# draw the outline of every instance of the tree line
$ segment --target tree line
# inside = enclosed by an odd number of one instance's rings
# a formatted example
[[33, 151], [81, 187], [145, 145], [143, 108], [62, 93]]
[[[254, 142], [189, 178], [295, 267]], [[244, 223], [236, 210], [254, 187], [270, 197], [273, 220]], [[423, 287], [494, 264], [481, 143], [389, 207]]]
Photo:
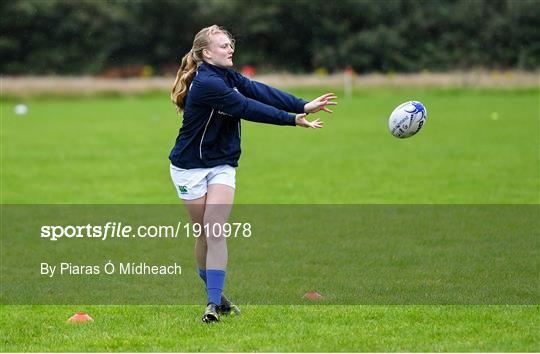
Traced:
[[4, 75], [40, 74], [96, 75], [115, 68], [144, 66], [151, 69], [150, 73], [161, 74], [175, 71], [182, 57], [191, 47], [194, 34], [201, 28], [213, 24], [223, 25], [232, 33], [236, 41], [235, 66], [251, 65], [262, 71], [310, 72], [320, 68], [333, 72], [349, 66], [358, 72], [391, 72], [442, 71], [477, 68], [538, 70], [540, 58], [540, 1], [533, 0], [286, 0], [253, 1], [249, 0], [160, 0], [154, 1], [132, 0], [18, 0], [1, 2], [0, 72]]

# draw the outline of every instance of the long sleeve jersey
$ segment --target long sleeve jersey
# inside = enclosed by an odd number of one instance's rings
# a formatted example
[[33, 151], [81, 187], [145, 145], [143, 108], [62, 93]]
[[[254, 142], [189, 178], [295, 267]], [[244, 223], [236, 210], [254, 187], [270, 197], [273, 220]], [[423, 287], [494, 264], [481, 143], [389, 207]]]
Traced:
[[233, 70], [218, 67], [204, 62], [199, 67], [189, 89], [186, 99], [182, 125], [174, 146], [170, 154], [169, 159], [174, 166], [185, 169], [200, 168], [208, 168], [225, 164], [236, 167], [241, 153], [240, 141], [241, 137], [241, 119], [264, 123], [279, 125], [295, 125], [295, 115], [287, 112], [302, 113], [307, 102], [292, 95], [258, 82], [250, 80]]

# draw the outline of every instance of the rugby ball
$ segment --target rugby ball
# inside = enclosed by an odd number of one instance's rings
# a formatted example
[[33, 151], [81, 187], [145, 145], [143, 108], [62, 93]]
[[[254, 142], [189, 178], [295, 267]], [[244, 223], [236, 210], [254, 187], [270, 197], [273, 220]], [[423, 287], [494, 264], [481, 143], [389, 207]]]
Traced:
[[389, 118], [388, 124], [390, 132], [394, 137], [401, 138], [408, 138], [418, 133], [425, 123], [427, 116], [427, 112], [425, 107], [421, 102], [415, 101], [409, 101], [399, 105], [399, 106], [394, 109]]

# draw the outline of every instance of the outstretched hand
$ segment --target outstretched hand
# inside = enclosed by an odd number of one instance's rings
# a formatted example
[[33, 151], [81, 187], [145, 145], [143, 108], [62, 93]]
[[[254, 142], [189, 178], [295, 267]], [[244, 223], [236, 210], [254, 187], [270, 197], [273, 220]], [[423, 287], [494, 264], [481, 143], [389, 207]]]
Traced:
[[322, 110], [328, 113], [334, 112], [328, 108], [328, 106], [337, 105], [337, 102], [332, 101], [338, 97], [333, 93], [327, 93], [305, 104], [304, 109], [304, 113], [314, 113]]
[[332, 101], [338, 98], [334, 93], [327, 93], [309, 102], [304, 105], [304, 114], [297, 114], [295, 121], [297, 125], [308, 128], [323, 128], [324, 122], [319, 119], [316, 119], [312, 121], [308, 121], [305, 116], [309, 113], [315, 113], [322, 110], [328, 113], [333, 113], [333, 111], [328, 108], [328, 106], [337, 105], [337, 101]]
[[301, 114], [297, 114], [295, 118], [295, 121], [296, 125], [301, 126], [307, 128], [323, 128], [324, 124], [324, 122], [319, 119], [316, 119], [312, 121], [308, 121], [306, 118], [307, 113], [303, 113]]

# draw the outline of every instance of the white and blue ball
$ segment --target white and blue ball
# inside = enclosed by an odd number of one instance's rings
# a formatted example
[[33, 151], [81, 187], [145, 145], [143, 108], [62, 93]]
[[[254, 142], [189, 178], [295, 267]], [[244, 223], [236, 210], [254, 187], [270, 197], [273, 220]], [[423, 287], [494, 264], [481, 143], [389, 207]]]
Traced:
[[420, 131], [426, 120], [427, 116], [427, 111], [425, 107], [421, 102], [415, 101], [409, 101], [400, 105], [391, 113], [388, 124], [390, 132], [394, 137], [403, 138], [411, 137]]

